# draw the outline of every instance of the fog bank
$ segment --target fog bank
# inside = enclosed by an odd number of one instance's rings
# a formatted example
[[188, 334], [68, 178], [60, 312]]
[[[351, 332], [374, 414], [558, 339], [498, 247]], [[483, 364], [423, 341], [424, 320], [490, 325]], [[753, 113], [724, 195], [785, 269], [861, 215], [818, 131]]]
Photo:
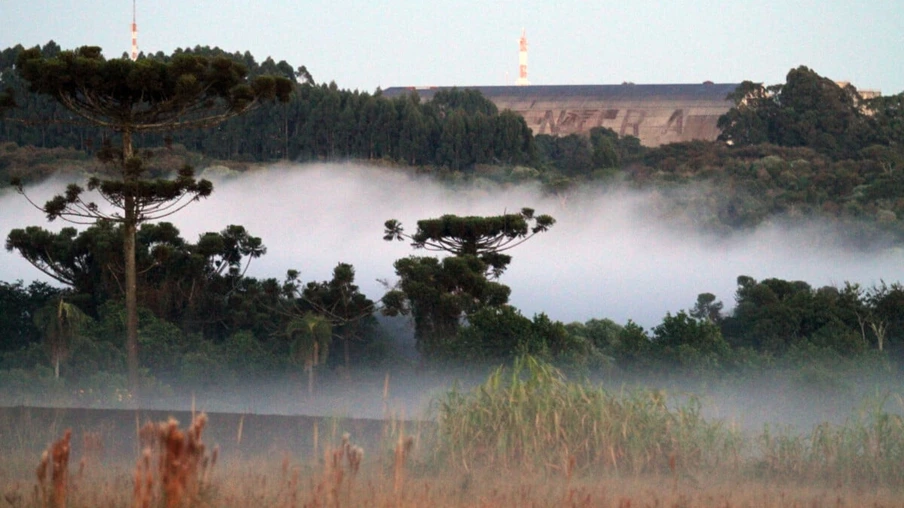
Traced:
[[[836, 241], [836, 230], [817, 224], [789, 227], [768, 224], [753, 231], [717, 238], [657, 212], [658, 194], [601, 189], [585, 190], [564, 201], [543, 195], [535, 185], [501, 187], [486, 183], [455, 190], [404, 172], [351, 164], [312, 164], [304, 165], [279, 165], [230, 178], [214, 178], [214, 195], [170, 218], [188, 240], [195, 241], [200, 233], [219, 230], [236, 223], [262, 239], [269, 252], [251, 265], [249, 276], [283, 278], [287, 269], [299, 269], [303, 281], [327, 280], [338, 261], [354, 264], [361, 289], [375, 301], [385, 291], [377, 279], [395, 280], [392, 261], [405, 256], [430, 254], [412, 249], [407, 243], [382, 241], [383, 223], [390, 218], [399, 219], [413, 234], [417, 220], [449, 213], [461, 215], [494, 215], [529, 207], [557, 218], [555, 227], [511, 251], [514, 260], [500, 281], [512, 288], [511, 302], [529, 317], [540, 312], [565, 322], [607, 317], [622, 324], [630, 318], [647, 327], [657, 325], [666, 313], [691, 308], [700, 292], [711, 292], [731, 308], [738, 275], [803, 280], [815, 287], [855, 282], [865, 285], [902, 280], [903, 249], [849, 250]], [[0, 193], [0, 230], [5, 236], [12, 229], [36, 224], [55, 231], [68, 224], [48, 221], [15, 192]], [[0, 281], [47, 279], [15, 253], [0, 253]], [[43, 203], [52, 193], [64, 190], [63, 182], [51, 181], [27, 190], [36, 202]]]

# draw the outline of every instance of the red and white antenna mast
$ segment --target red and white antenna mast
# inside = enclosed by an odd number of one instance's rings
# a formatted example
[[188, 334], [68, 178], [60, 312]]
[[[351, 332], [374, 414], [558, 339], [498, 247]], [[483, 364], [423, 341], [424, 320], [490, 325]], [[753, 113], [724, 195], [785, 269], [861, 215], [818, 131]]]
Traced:
[[528, 56], [528, 46], [525, 29], [523, 29], [522, 34], [519, 40], [519, 75], [515, 84], [518, 86], [526, 86], [530, 84], [528, 80], [527, 72]]
[[137, 30], [136, 13], [136, 0], [133, 0], [133, 20], [131, 26], [131, 39], [132, 43], [130, 56], [133, 61], [137, 60], [138, 56]]

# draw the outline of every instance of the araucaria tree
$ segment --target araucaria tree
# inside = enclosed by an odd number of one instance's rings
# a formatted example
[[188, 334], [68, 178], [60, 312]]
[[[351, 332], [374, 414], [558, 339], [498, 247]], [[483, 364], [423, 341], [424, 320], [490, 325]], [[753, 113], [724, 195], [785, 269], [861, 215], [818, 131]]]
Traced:
[[493, 278], [498, 278], [511, 261], [511, 256], [501, 253], [519, 245], [538, 233], [547, 231], [556, 221], [549, 215], [535, 216], [534, 209], [523, 208], [520, 213], [486, 217], [473, 216], [461, 217], [454, 215], [444, 215], [437, 219], [418, 220], [418, 228], [414, 235], [406, 234], [400, 222], [394, 219], [385, 222], [384, 241], [411, 239], [413, 248], [447, 252], [455, 256], [474, 256], [486, 264]]
[[[80, 224], [109, 221], [121, 224], [123, 233], [125, 306], [126, 310], [126, 345], [130, 383], [134, 391], [138, 389], [136, 234], [139, 224], [172, 215], [190, 203], [211, 195], [212, 185], [208, 181], [195, 179], [192, 167], [184, 167], [174, 179], [147, 179], [143, 160], [133, 149], [133, 136], [140, 133], [168, 131], [179, 129], [208, 127], [245, 112], [266, 100], [288, 101], [293, 85], [287, 78], [266, 76], [249, 79], [245, 65], [224, 57], [212, 58], [190, 54], [177, 54], [168, 58], [104, 59], [99, 47], [83, 47], [46, 58], [38, 47], [20, 52], [16, 65], [17, 71], [28, 83], [30, 92], [48, 95], [86, 122], [112, 130], [121, 137], [121, 145], [116, 148], [109, 146], [100, 152], [100, 157], [116, 169], [106, 175], [89, 178], [86, 189], [99, 195], [103, 201], [99, 204], [89, 200], [81, 186], [72, 184], [62, 193], [40, 207], [51, 221], [58, 218]], [[13, 182], [19, 191], [23, 191], [21, 182]]]
[[547, 231], [556, 221], [549, 215], [536, 215], [531, 208], [524, 208], [520, 213], [486, 217], [445, 215], [439, 218], [418, 221], [418, 230], [412, 235], [405, 233], [401, 223], [395, 219], [385, 222], [384, 240], [410, 240], [413, 248], [445, 252], [452, 255], [443, 259], [413, 256], [397, 260], [394, 266], [400, 279], [398, 286], [383, 296], [383, 312], [388, 315], [409, 314], [413, 317], [419, 352], [428, 357], [441, 353], [445, 342], [457, 334], [461, 318], [489, 306], [501, 306], [507, 304], [510, 288], [495, 281], [511, 263], [511, 256], [503, 253], [539, 233]]

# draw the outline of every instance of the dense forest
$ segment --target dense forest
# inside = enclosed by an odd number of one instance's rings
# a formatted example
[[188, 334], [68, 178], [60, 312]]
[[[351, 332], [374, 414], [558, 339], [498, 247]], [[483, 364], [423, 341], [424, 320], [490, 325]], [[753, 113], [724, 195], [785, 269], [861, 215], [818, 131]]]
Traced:
[[[143, 147], [182, 145], [187, 149], [215, 159], [250, 162], [275, 161], [285, 159], [296, 161], [353, 159], [397, 161], [402, 164], [443, 166], [459, 169], [487, 163], [519, 164], [529, 162], [532, 151], [530, 131], [521, 117], [510, 112], [499, 112], [494, 104], [475, 92], [464, 90], [453, 93], [441, 93], [430, 103], [421, 103], [416, 95], [394, 99], [383, 97], [379, 90], [372, 94], [341, 89], [334, 83], [317, 85], [303, 65], [295, 69], [285, 61], [275, 62], [269, 58], [260, 64], [248, 53], [229, 54], [217, 48], [198, 47], [177, 51], [171, 56], [160, 54], [139, 57], [164, 61], [182, 54], [229, 58], [245, 65], [250, 76], [274, 75], [299, 80], [289, 101], [265, 106], [220, 124], [214, 129], [189, 129], [176, 132], [141, 136], [136, 141]], [[0, 126], [0, 141], [44, 148], [72, 148], [90, 153], [114, 133], [85, 123], [51, 98], [28, 93], [26, 84], [13, 70], [16, 57], [24, 48], [16, 47], [0, 51], [0, 89], [8, 89], [18, 100], [20, 107], [10, 110]], [[61, 49], [51, 41], [40, 50], [42, 54], [52, 58]]]
[[[124, 240], [133, 226], [138, 309], [138, 359], [143, 380], [219, 384], [305, 372], [312, 390], [315, 372], [351, 372], [397, 361], [385, 316], [408, 316], [422, 364], [494, 364], [527, 352], [582, 372], [661, 373], [695, 376], [734, 376], [772, 369], [831, 384], [846, 367], [892, 372], [904, 357], [904, 285], [812, 287], [805, 282], [739, 276], [731, 313], [705, 287], [689, 308], [668, 314], [652, 330], [599, 317], [583, 323], [561, 323], [542, 313], [528, 318], [508, 303], [509, 288], [499, 281], [508, 264], [517, 261], [516, 245], [555, 226], [555, 218], [526, 209], [498, 216], [422, 218], [411, 234], [393, 219], [386, 223], [385, 240], [409, 240], [416, 248], [443, 251], [446, 257], [409, 256], [394, 263], [399, 282], [375, 302], [359, 291], [353, 266], [338, 262], [330, 280], [305, 282], [291, 269], [283, 280], [246, 277], [247, 264], [266, 254], [265, 241], [236, 224], [203, 235], [194, 242], [181, 236], [177, 216], [166, 221], [124, 221], [98, 216], [75, 186], [44, 206], [51, 219], [77, 210], [94, 218], [86, 228], [51, 231], [38, 225], [6, 232], [6, 246], [60, 284], [0, 282], [0, 386], [126, 386], [126, 326]], [[533, 136], [521, 116], [498, 109], [474, 90], [448, 90], [423, 103], [416, 94], [394, 98], [317, 83], [304, 67], [206, 47], [140, 56], [136, 62], [103, 59], [96, 51], [67, 52], [52, 42], [38, 49], [6, 48], [0, 55], [0, 191], [20, 191], [65, 167], [77, 173], [108, 176], [88, 183], [115, 197], [129, 196], [130, 181], [163, 203], [178, 198], [173, 185], [204, 196], [206, 180], [195, 180], [191, 167], [221, 165], [240, 171], [259, 163], [352, 160], [404, 168], [457, 182], [494, 175], [504, 181], [532, 179], [563, 200], [588, 185], [655, 189], [669, 198], [664, 204], [706, 231], [725, 233], [773, 222], [817, 218], [852, 226], [851, 243], [904, 242], [904, 93], [868, 100], [805, 67], [790, 70], [785, 84], [767, 86], [745, 81], [731, 97], [736, 106], [720, 119], [721, 139], [650, 147], [601, 127], [584, 136]], [[105, 92], [120, 101], [154, 79], [138, 72], [191, 73], [198, 66], [217, 70], [229, 61], [237, 84], [216, 98], [198, 99], [184, 118], [194, 120], [217, 101], [230, 102], [223, 120], [168, 129], [124, 131], [84, 120], [54, 85], [63, 61], [77, 69], [59, 83], [102, 69], [123, 69], [120, 83]], [[188, 86], [184, 77], [169, 84], [181, 95]], [[129, 106], [138, 109], [163, 98], [142, 99]]]

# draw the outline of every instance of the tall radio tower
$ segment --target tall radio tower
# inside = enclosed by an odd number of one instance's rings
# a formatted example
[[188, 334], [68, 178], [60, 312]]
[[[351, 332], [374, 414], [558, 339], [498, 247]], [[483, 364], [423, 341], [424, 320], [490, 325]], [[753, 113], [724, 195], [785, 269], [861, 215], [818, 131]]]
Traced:
[[130, 56], [133, 61], [137, 60], [138, 56], [137, 32], [136, 11], [136, 0], [133, 0], [133, 20], [131, 26], [131, 39], [132, 43]]
[[528, 55], [527, 57], [528, 46], [525, 29], [523, 29], [522, 34], [519, 40], [519, 75], [515, 84], [518, 86], [526, 86], [530, 84], [527, 77], [527, 71]]

